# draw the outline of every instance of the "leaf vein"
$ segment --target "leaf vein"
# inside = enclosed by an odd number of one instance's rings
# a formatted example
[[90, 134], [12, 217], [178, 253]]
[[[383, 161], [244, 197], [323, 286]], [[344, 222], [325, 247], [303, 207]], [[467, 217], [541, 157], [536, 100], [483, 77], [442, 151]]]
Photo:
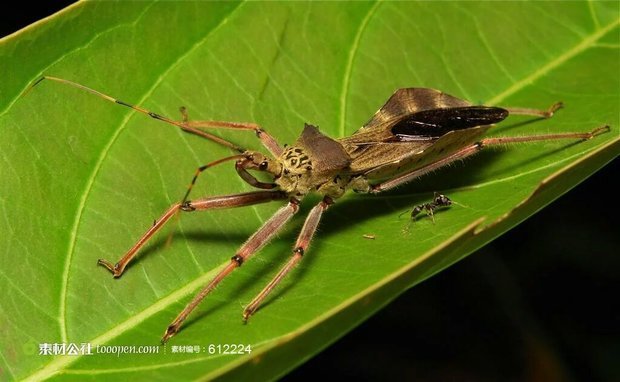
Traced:
[[550, 61], [539, 69], [529, 75], [514, 83], [506, 89], [491, 99], [485, 103], [491, 105], [499, 104], [504, 100], [510, 96], [521, 90], [525, 87], [571, 59], [580, 53], [594, 46], [597, 40], [601, 38], [607, 33], [620, 24], [620, 18], [602, 28], [597, 30], [584, 38], [577, 44], [556, 58]]
[[372, 7], [368, 11], [364, 18], [360, 24], [353, 40], [351, 48], [349, 51], [345, 70], [343, 74], [343, 82], [340, 97], [340, 119], [338, 131], [339, 137], [345, 136], [345, 126], [347, 110], [347, 101], [355, 58], [359, 49], [361, 38], [368, 25], [371, 18], [375, 15], [381, 1], [376, 1]]

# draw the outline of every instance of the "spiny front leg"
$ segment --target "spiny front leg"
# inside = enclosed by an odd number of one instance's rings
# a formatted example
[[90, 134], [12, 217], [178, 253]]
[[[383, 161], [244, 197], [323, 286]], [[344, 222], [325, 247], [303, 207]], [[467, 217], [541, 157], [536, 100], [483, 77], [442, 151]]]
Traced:
[[162, 344], [166, 342], [179, 331], [181, 326], [187, 317], [214, 288], [228, 275], [235, 269], [239, 267], [255, 253], [268, 243], [299, 209], [299, 201], [293, 198], [287, 205], [279, 210], [256, 232], [242, 245], [235, 255], [231, 258], [231, 262], [206, 285], [179, 314], [167, 328], [161, 340]]
[[198, 167], [186, 192], [180, 204], [185, 204], [188, 199], [192, 189], [194, 186], [200, 174], [201, 174], [206, 170], [219, 164], [232, 160], [238, 160], [246, 157], [243, 154], [239, 155], [235, 155], [226, 157], [209, 163]]
[[194, 186], [200, 174], [201, 174], [206, 170], [215, 166], [232, 160], [236, 160], [235, 169], [240, 177], [249, 184], [257, 188], [268, 189], [273, 189], [277, 187], [275, 183], [269, 183], [261, 182], [248, 172], [247, 169], [261, 171], [269, 173], [273, 176], [279, 175], [275, 172], [270, 170], [268, 165], [269, 161], [265, 156], [258, 152], [247, 151], [242, 154], [235, 155], [222, 158], [199, 167], [197, 169], [180, 204], [185, 205]]
[[307, 217], [303, 227], [299, 235], [293, 251], [293, 255], [283, 268], [279, 272], [255, 298], [250, 303], [245, 309], [243, 313], [243, 318], [245, 322], [254, 314], [262, 302], [280, 282], [302, 258], [309, 245], [316, 230], [323, 213], [333, 202], [330, 197], [325, 197], [322, 201], [311, 210]]

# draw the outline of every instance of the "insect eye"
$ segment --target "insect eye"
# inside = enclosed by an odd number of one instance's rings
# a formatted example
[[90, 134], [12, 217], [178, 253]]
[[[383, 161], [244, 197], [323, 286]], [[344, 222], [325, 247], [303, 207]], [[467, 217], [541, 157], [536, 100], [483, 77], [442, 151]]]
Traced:
[[268, 162], [266, 161], [264, 161], [259, 164], [259, 170], [264, 171], [268, 168]]

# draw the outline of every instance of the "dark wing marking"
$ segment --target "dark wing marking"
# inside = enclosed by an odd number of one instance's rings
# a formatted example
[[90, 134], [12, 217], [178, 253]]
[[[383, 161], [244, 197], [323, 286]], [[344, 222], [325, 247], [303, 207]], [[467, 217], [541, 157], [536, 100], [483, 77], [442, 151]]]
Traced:
[[427, 110], [473, 106], [469, 102], [444, 93], [438, 90], [426, 88], [404, 88], [396, 91], [388, 100], [358, 132], [366, 131], [389, 124], [393, 124], [415, 113]]
[[457, 98], [434, 89], [422, 88], [404, 88], [396, 91], [379, 111], [366, 124], [350, 137], [342, 138], [340, 141], [346, 144], [369, 144], [381, 142], [396, 142], [401, 141], [414, 142], [431, 142], [453, 130], [460, 130], [472, 127], [488, 125], [499, 122], [507, 117], [508, 113], [505, 109], [483, 106], [475, 106], [467, 101]]
[[458, 107], [439, 109], [433, 109], [417, 112], [405, 117], [394, 124], [391, 128], [391, 133], [395, 135], [396, 141], [411, 141], [430, 140], [441, 137], [451, 131], [465, 129], [478, 126], [490, 125], [500, 122], [508, 116], [508, 111], [504, 109], [496, 107], [476, 106], [470, 106], [466, 107]]
[[395, 92], [381, 109], [365, 125], [352, 135], [338, 140], [343, 146], [352, 160], [350, 167], [352, 172], [361, 172], [372, 178], [401, 172], [406, 168], [418, 167], [448, 155], [480, 138], [491, 125], [504, 119], [508, 114], [506, 110], [493, 107], [475, 106], [467, 101], [451, 96], [435, 89], [421, 88], [404, 88]]

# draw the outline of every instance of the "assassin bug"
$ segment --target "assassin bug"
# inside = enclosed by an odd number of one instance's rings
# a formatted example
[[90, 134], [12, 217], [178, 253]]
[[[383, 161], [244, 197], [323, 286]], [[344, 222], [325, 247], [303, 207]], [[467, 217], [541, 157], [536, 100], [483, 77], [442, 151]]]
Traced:
[[[311, 192], [321, 194], [324, 198], [311, 209], [302, 227], [289, 260], [274, 277], [243, 311], [243, 317], [246, 322], [266, 297], [303, 257], [324, 212], [348, 190], [376, 194], [396, 187], [453, 162], [477, 153], [485, 147], [510, 143], [570, 139], [586, 140], [610, 129], [607, 125], [588, 132], [489, 138], [482, 137], [492, 125], [503, 120], [511, 113], [543, 118], [550, 118], [562, 103], [556, 103], [547, 110], [477, 106], [469, 102], [430, 88], [406, 88], [397, 90], [364, 126], [348, 137], [333, 139], [321, 133], [316, 126], [306, 124], [300, 136], [295, 143], [287, 147], [280, 146], [277, 141], [257, 124], [219, 121], [191, 121], [185, 109], [181, 108], [182, 119], [177, 121], [112, 97], [72, 81], [53, 77], [42, 77], [27, 88], [24, 94], [45, 79], [76, 87], [109, 101], [129, 108], [232, 149], [237, 154], [216, 160], [198, 168], [183, 199], [169, 207], [116, 264], [101, 258], [97, 263], [106, 268], [116, 277], [120, 277], [134, 257], [150, 238], [178, 213], [246, 206], [273, 201], [288, 201], [246, 241], [231, 258], [231, 262], [194, 297], [165, 330], [162, 344], [176, 334], [187, 317], [221, 281], [263, 247], [298, 211], [301, 200]], [[199, 175], [208, 168], [233, 160], [239, 177], [259, 191], [189, 200], [189, 194]], [[271, 156], [242, 148], [204, 130], [211, 128], [245, 130], [254, 132]], [[449, 204], [449, 198], [438, 194], [433, 202], [414, 207], [414, 215], [425, 209], [430, 214], [437, 207]], [[267, 173], [271, 178], [271, 182], [260, 181], [247, 170]]]

